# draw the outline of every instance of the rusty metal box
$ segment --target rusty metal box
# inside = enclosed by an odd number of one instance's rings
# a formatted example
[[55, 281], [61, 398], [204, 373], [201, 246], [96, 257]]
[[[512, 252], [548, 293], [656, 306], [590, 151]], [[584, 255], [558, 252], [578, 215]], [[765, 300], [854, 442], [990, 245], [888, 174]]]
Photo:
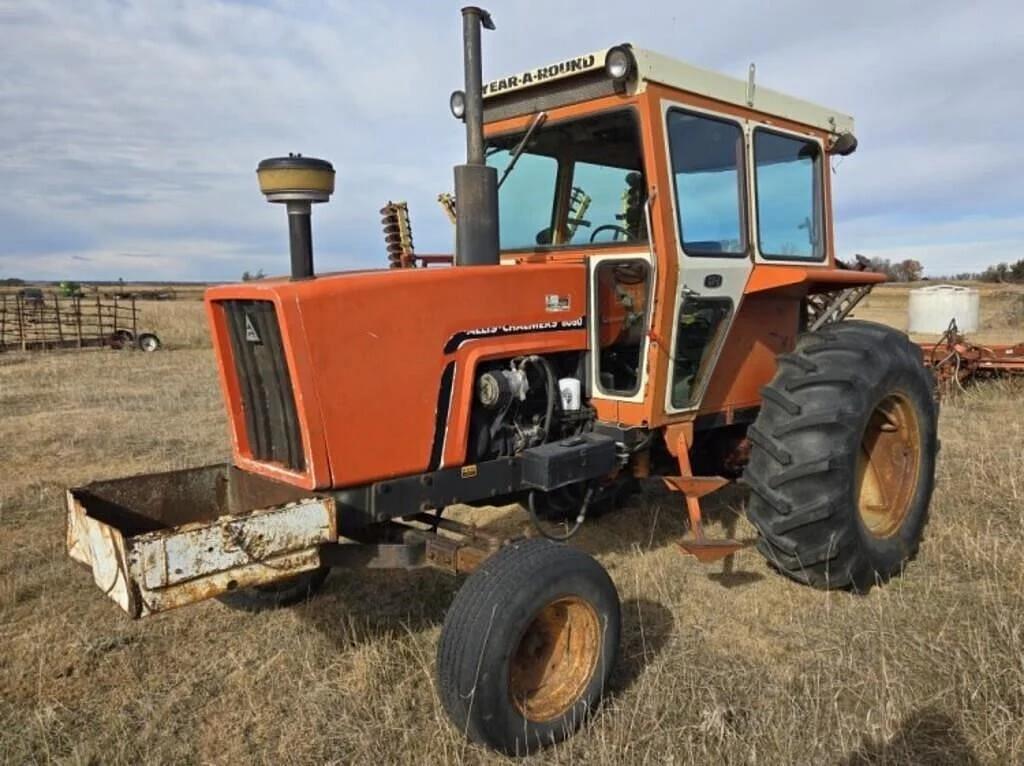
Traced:
[[233, 589], [267, 584], [320, 566], [320, 545], [337, 541], [337, 521], [334, 500], [222, 464], [92, 483], [67, 492], [67, 541], [69, 557], [89, 566], [100, 589], [134, 618], [209, 598]]

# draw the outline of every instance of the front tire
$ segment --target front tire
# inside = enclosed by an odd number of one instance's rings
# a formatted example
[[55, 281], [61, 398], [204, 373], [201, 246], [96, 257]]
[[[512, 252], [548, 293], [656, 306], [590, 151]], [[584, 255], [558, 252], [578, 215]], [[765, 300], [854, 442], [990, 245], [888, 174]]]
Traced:
[[523, 755], [566, 738], [578, 728], [599, 703], [618, 654], [621, 621], [619, 596], [604, 567], [585, 553], [540, 538], [511, 543], [490, 557], [462, 586], [447, 613], [438, 647], [437, 680], [441, 702], [456, 728], [474, 741], [508, 754]]
[[932, 395], [933, 383], [922, 362], [920, 349], [898, 330], [863, 321], [847, 321], [799, 336], [794, 352], [779, 356], [776, 377], [762, 389], [763, 404], [757, 419], [747, 432], [753, 448], [743, 479], [752, 489], [746, 513], [761, 535], [757, 548], [775, 568], [790, 578], [816, 587], [864, 590], [897, 574], [919, 549], [933, 488], [937, 442], [937, 408]]

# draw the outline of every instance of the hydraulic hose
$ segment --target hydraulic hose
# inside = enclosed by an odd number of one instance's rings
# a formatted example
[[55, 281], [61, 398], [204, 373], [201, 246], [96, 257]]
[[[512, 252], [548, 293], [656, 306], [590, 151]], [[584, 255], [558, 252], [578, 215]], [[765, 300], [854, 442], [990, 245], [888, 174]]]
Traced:
[[536, 491], [531, 491], [528, 497], [528, 508], [534, 528], [544, 537], [555, 542], [565, 542], [569, 540], [578, 532], [585, 520], [586, 514], [594, 492], [594, 486], [589, 486], [585, 494], [574, 524], [571, 529], [563, 535], [558, 535], [548, 531], [543, 528], [536, 510], [535, 503]]

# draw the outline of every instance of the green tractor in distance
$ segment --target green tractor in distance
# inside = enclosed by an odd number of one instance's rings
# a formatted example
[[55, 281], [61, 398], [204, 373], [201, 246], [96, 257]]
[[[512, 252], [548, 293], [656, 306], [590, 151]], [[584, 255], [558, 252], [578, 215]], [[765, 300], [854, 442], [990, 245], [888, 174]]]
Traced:
[[60, 296], [69, 298], [80, 297], [84, 294], [80, 284], [73, 281], [62, 281], [59, 285]]

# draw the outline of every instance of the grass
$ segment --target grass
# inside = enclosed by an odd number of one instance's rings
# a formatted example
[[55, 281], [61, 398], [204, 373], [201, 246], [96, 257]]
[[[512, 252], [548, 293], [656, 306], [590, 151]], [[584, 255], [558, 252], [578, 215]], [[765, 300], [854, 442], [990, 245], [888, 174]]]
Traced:
[[[440, 623], [457, 581], [432, 571], [333, 573], [323, 595], [298, 608], [258, 615], [240, 615], [213, 601], [141, 621], [129, 621], [63, 553], [63, 488], [96, 479], [228, 459], [226, 426], [198, 301], [146, 305], [167, 350], [154, 354], [102, 351], [0, 356], [0, 763], [492, 763], [502, 759], [467, 743], [448, 724], [432, 690], [432, 671]], [[578, 543], [607, 566], [624, 600], [624, 644], [609, 698], [584, 732], [533, 759], [537, 763], [998, 764], [1024, 762], [1024, 414], [1022, 386], [993, 382], [946, 401], [940, 421], [942, 445], [930, 526], [920, 554], [903, 576], [863, 597], [813, 591], [777, 577], [753, 552], [740, 555], [729, 573], [680, 556], [673, 543], [686, 529], [679, 504], [654, 487], [623, 511], [585, 526]], [[510, 529], [522, 518], [514, 508], [462, 512], [488, 527]], [[734, 491], [719, 502], [726, 512], [743, 501]]]

